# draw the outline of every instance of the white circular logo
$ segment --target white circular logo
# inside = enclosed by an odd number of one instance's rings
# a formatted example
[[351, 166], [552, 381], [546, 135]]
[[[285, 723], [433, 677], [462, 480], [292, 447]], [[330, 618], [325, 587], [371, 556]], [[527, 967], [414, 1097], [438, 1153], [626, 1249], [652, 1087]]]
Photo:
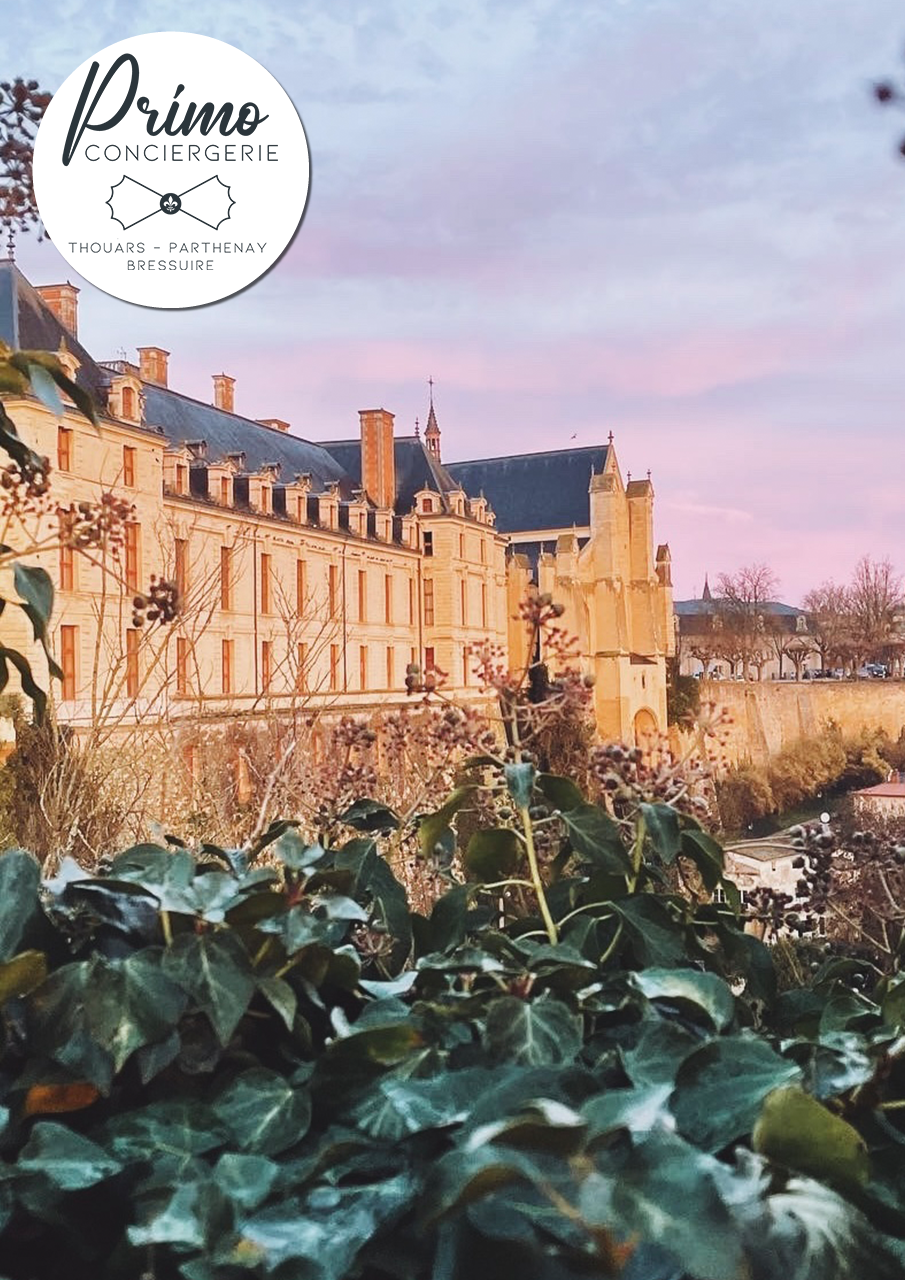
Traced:
[[305, 208], [309, 186], [309, 154], [304, 129], [292, 101], [273, 76], [248, 55], [216, 39], [188, 33], [160, 32], [118, 41], [81, 65], [53, 96], [37, 133], [34, 158], [34, 185], [39, 210], [52, 242], [74, 269], [105, 292], [133, 303], [160, 308], [186, 308], [226, 298], [257, 279], [278, 259], [294, 235]]

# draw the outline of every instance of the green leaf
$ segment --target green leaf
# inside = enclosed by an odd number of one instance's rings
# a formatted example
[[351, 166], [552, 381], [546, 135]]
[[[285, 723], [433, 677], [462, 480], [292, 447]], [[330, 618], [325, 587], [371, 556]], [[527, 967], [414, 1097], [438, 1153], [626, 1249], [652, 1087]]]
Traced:
[[297, 997], [295, 992], [289, 984], [284, 979], [274, 976], [257, 977], [257, 988], [282, 1020], [288, 1031], [292, 1031], [297, 1009]]
[[643, 819], [646, 834], [655, 852], [666, 865], [670, 865], [678, 854], [680, 846], [680, 834], [678, 814], [673, 807], [663, 804], [641, 803], [639, 807]]
[[57, 1122], [43, 1121], [36, 1123], [26, 1145], [18, 1157], [17, 1166], [20, 1171], [41, 1174], [55, 1187], [64, 1191], [77, 1191], [102, 1181], [119, 1172], [121, 1163], [95, 1143]]
[[504, 774], [508, 791], [516, 807], [522, 809], [530, 807], [536, 775], [536, 770], [532, 764], [523, 762], [506, 764], [504, 768]]
[[255, 980], [247, 953], [239, 940], [227, 932], [220, 931], [198, 934], [182, 934], [164, 954], [163, 972], [180, 986], [208, 1017], [222, 1046], [226, 1046], [247, 1008], [255, 987]]
[[548, 803], [561, 812], [566, 812], [577, 808], [585, 803], [585, 798], [576, 784], [570, 778], [547, 773], [542, 773], [537, 776], [536, 786]]
[[515, 832], [511, 828], [480, 829], [470, 838], [463, 860], [467, 870], [480, 882], [494, 882], [510, 876], [517, 870], [521, 857], [521, 849]]
[[[36, 683], [28, 660], [19, 652], [0, 645], [0, 693], [7, 686], [9, 676], [8, 665], [12, 664], [18, 672], [23, 693], [33, 702], [36, 721], [42, 722], [46, 714], [47, 695]], [[60, 678], [61, 673], [55, 663], [48, 659], [50, 674]]]
[[140, 1223], [127, 1228], [128, 1240], [136, 1247], [160, 1245], [169, 1245], [180, 1251], [204, 1249], [208, 1238], [211, 1221], [219, 1205], [219, 1187], [206, 1179], [191, 1178], [179, 1182], [176, 1186], [148, 1197], [145, 1203], [139, 1205]]
[[268, 1197], [281, 1171], [280, 1165], [264, 1156], [227, 1152], [222, 1155], [214, 1168], [213, 1179], [227, 1200], [245, 1210], [253, 1210]]
[[622, 841], [618, 825], [600, 806], [588, 804], [582, 804], [562, 814], [562, 820], [566, 828], [572, 848], [580, 858], [605, 871], [620, 873], [630, 869], [628, 856]]
[[723, 1037], [703, 1047], [687, 1057], [678, 1071], [670, 1104], [680, 1132], [705, 1150], [718, 1151], [736, 1139], [750, 1134], [759, 1115], [764, 1098], [778, 1087], [800, 1079], [801, 1071], [796, 1065], [782, 1058], [764, 1041], [745, 1036]]
[[46, 370], [37, 364], [29, 363], [27, 367], [27, 373], [32, 389], [37, 397], [47, 409], [58, 417], [62, 417], [64, 413], [64, 406], [59, 394], [55, 381]]
[[39, 911], [38, 893], [40, 882], [40, 868], [34, 857], [20, 849], [12, 849], [0, 855], [0, 960], [8, 959], [15, 954], [29, 927]]
[[311, 1099], [307, 1090], [293, 1087], [281, 1076], [270, 1070], [256, 1067], [237, 1076], [213, 1104], [213, 1110], [243, 1152], [260, 1155], [275, 1155], [294, 1145], [304, 1137], [311, 1121]]
[[790, 1085], [776, 1089], [766, 1096], [752, 1135], [754, 1149], [774, 1162], [851, 1191], [868, 1182], [870, 1176], [867, 1145], [859, 1132], [799, 1088]]
[[726, 983], [717, 975], [690, 969], [663, 969], [651, 968], [630, 975], [630, 982], [650, 1000], [678, 1001], [696, 1006], [704, 1012], [716, 1030], [721, 1031], [727, 1028], [733, 1020], [735, 1012], [735, 1000]]
[[302, 839], [296, 830], [289, 828], [273, 842], [273, 852], [286, 867], [294, 871], [305, 870], [315, 865], [325, 857], [325, 850], [317, 843], [310, 845]]
[[543, 996], [530, 1003], [513, 996], [502, 996], [491, 1001], [488, 1006], [483, 1034], [484, 1044], [491, 1056], [498, 1061], [514, 1062], [526, 1066], [572, 1062], [582, 1045], [581, 1020], [562, 1002], [550, 996]]
[[659, 896], [649, 893], [642, 893], [614, 900], [612, 906], [622, 919], [637, 964], [669, 968], [687, 961], [684, 930], [674, 918], [665, 902]]
[[14, 566], [14, 585], [17, 593], [25, 603], [23, 607], [33, 625], [34, 639], [43, 642], [46, 638], [47, 630], [52, 612], [54, 599], [54, 590], [52, 580], [45, 569], [16, 562]]
[[706, 888], [712, 893], [722, 881], [724, 873], [724, 853], [720, 844], [705, 832], [694, 827], [686, 827], [681, 833], [681, 854], [694, 863]]
[[10, 999], [26, 994], [42, 983], [47, 975], [47, 967], [46, 956], [41, 952], [32, 950], [23, 952], [6, 962], [0, 964], [0, 1009]]
[[339, 816], [339, 821], [352, 828], [367, 833], [385, 833], [399, 829], [400, 819], [389, 807], [371, 799], [362, 798], [357, 800]]
[[93, 1038], [112, 1058], [115, 1071], [119, 1072], [133, 1052], [146, 1044], [166, 1039], [175, 1027], [187, 1000], [181, 988], [162, 971], [160, 953], [155, 950], [134, 952], [121, 961], [105, 961], [100, 957], [95, 957], [83, 998], [87, 1024]]
[[433, 813], [421, 816], [418, 831], [422, 854], [428, 858], [433, 858], [437, 847], [455, 814], [467, 803], [476, 789], [475, 784], [467, 784], [454, 790], [443, 805]]

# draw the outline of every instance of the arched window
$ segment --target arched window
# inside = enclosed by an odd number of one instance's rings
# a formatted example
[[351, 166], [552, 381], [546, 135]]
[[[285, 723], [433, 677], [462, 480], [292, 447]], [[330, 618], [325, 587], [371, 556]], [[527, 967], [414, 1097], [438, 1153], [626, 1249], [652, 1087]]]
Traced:
[[136, 399], [134, 388], [125, 385], [122, 389], [122, 415], [124, 419], [130, 420], [134, 420], [136, 415], [135, 409]]
[[422, 501], [422, 511], [425, 513], [433, 513], [433, 499], [429, 497], [425, 497]]

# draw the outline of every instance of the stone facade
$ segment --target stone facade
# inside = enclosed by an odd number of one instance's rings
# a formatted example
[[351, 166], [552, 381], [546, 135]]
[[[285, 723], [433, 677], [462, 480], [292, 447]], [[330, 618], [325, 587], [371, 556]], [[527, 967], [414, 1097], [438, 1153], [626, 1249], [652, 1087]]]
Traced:
[[[605, 463], [582, 485], [590, 509], [584, 537], [560, 528], [535, 564], [512, 550], [513, 531], [497, 528], [491, 495], [469, 489], [440, 459], [440, 433], [432, 403], [425, 437], [396, 435], [392, 414], [383, 409], [362, 410], [355, 439], [314, 444], [295, 435], [281, 418], [249, 420], [234, 413], [234, 379], [214, 374], [212, 404], [204, 405], [169, 388], [169, 352], [143, 347], [137, 361], [94, 362], [77, 333], [77, 291], [70, 285], [34, 290], [11, 263], [0, 263], [0, 336], [11, 345], [55, 350], [102, 407], [98, 429], [70, 408], [59, 419], [34, 398], [6, 398], [7, 410], [30, 445], [53, 460], [53, 500], [63, 507], [113, 492], [135, 506], [122, 544], [92, 564], [76, 554], [39, 552], [29, 559], [48, 568], [57, 590], [52, 641], [66, 678], [55, 686], [59, 717], [77, 727], [98, 714], [99, 705], [128, 721], [202, 715], [218, 717], [297, 705], [300, 696], [334, 709], [356, 711], [403, 701], [406, 667], [411, 661], [442, 670], [455, 697], [480, 699], [467, 649], [484, 640], [508, 648], [512, 663], [523, 661], [524, 636], [512, 616], [519, 598], [535, 584], [567, 605], [563, 625], [579, 637], [584, 664], [594, 672], [597, 726], [603, 736], [643, 740], [666, 725], [666, 658], [671, 650], [672, 614], [668, 548], [653, 549], [653, 489], [649, 480], [623, 485], [612, 442], [599, 452]], [[172, 628], [135, 627], [131, 596], [146, 591], [152, 574], [176, 580], [185, 600], [184, 614]], [[41, 678], [47, 679], [27, 635], [8, 609], [3, 619], [4, 640], [30, 651]], [[543, 494], [533, 494], [538, 527], [543, 528]], [[44, 533], [51, 536], [56, 516], [46, 515]], [[113, 568], [125, 592], [104, 571]]]

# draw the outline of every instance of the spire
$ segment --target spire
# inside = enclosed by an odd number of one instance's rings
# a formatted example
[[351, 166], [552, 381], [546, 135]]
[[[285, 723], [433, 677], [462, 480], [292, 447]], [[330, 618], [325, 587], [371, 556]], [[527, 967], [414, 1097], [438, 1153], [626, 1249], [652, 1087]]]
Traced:
[[415, 422], [415, 438], [420, 440], [420, 422], [418, 417], [416, 415]]
[[430, 392], [429, 414], [424, 436], [428, 450], [436, 456], [439, 461], [440, 455], [440, 431], [437, 421], [433, 401], [433, 380], [431, 376], [428, 380]]
[[15, 233], [12, 225], [10, 224], [8, 229], [7, 248], [7, 260], [11, 263], [15, 261]]
[[705, 571], [705, 581], [701, 599], [706, 602], [712, 602], [712, 597], [707, 574]]

